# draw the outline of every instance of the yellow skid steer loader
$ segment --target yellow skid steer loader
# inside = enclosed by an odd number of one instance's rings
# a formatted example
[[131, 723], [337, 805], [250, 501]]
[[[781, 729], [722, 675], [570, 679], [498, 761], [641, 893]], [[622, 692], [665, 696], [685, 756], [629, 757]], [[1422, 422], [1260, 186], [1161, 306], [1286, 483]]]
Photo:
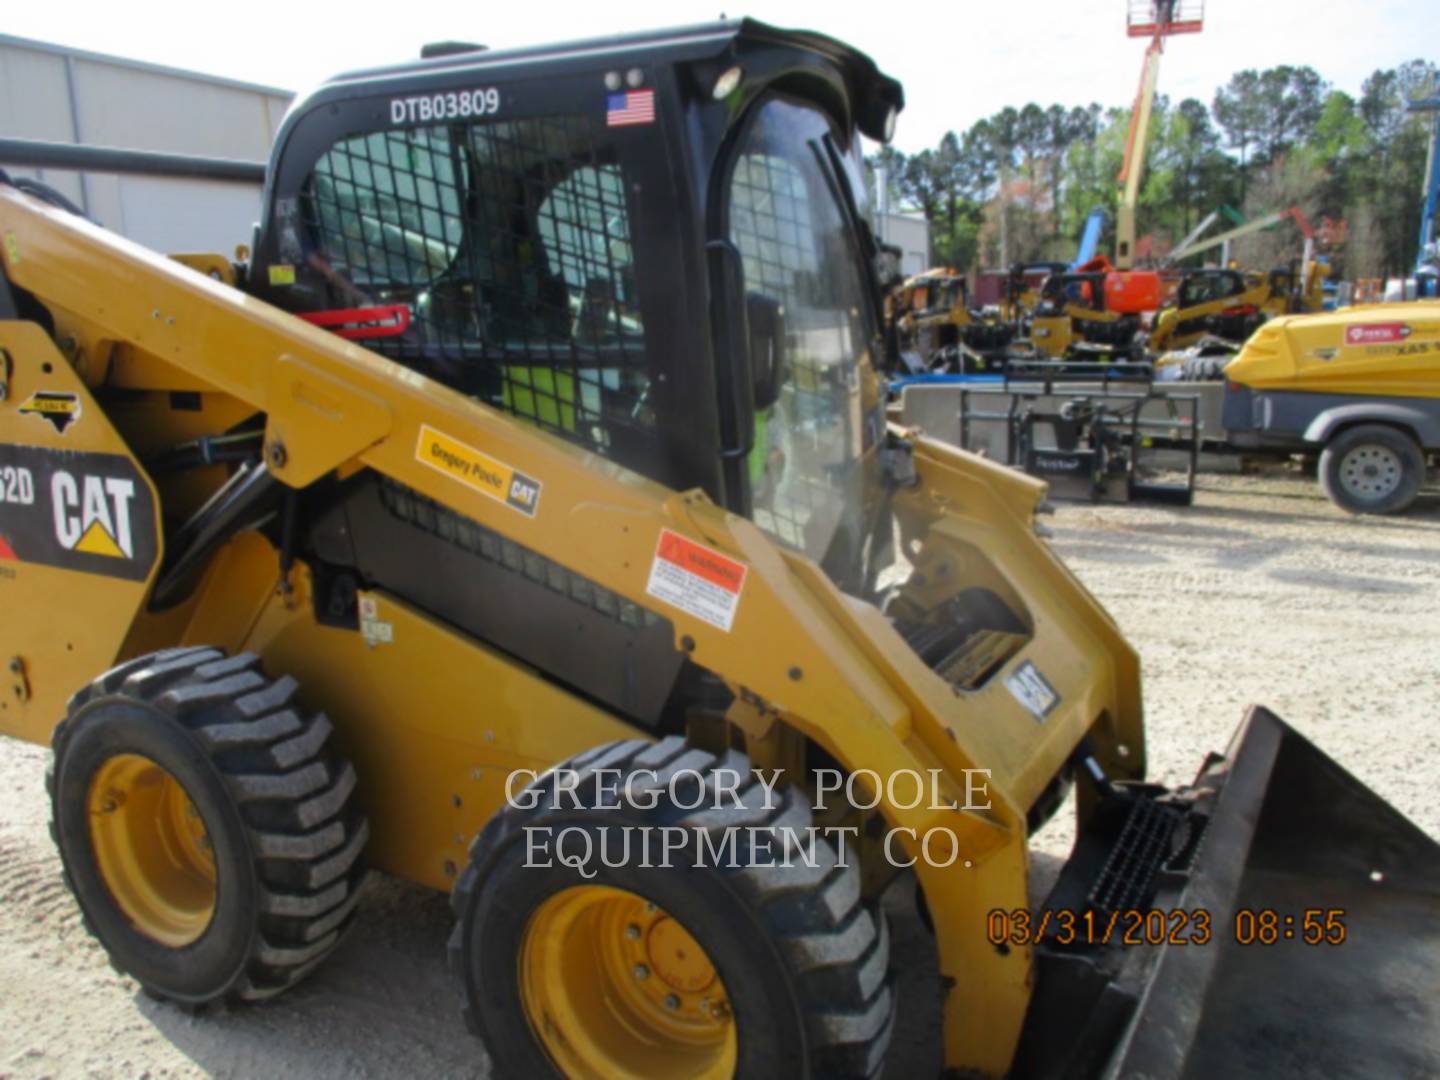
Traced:
[[[1424, 1075], [1440, 1070], [1440, 864], [1435, 843], [1263, 708], [1181, 789], [1147, 785], [1138, 659], [1113, 622], [1039, 537], [1041, 483], [886, 423], [874, 355], [882, 339], [858, 136], [890, 137], [902, 90], [859, 52], [822, 36], [736, 22], [512, 52], [463, 52], [337, 78], [294, 106], [277, 139], [249, 258], [156, 255], [73, 214], [33, 183], [0, 186], [0, 647], [6, 666], [0, 733], [53, 746], [53, 832], [79, 908], [115, 963], [151, 994], [190, 1009], [284, 992], [324, 960], [350, 924], [367, 866], [451, 893], [457, 922], [449, 951], [466, 1014], [500, 1077], [874, 1077], [884, 1068], [896, 1007], [881, 890], [913, 873], [935, 932], [946, 1067], [956, 1075]], [[1049, 897], [1029, 893], [1026, 841], [1075, 787], [1080, 840]]]

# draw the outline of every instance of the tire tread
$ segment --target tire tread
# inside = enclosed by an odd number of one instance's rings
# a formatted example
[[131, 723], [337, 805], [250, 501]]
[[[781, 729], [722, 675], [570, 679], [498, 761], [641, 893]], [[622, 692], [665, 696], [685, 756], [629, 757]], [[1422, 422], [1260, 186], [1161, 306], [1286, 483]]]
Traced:
[[[791, 973], [805, 1023], [810, 1075], [841, 1080], [869, 1080], [881, 1071], [893, 1028], [897, 997], [889, 967], [889, 937], [883, 913], [862, 904], [858, 866], [841, 864], [829, 841], [817, 835], [813, 844], [816, 867], [807, 867], [803, 859], [787, 867], [721, 869], [735, 893], [751, 907]], [[588, 751], [559, 766], [580, 772], [579, 794], [598, 769], [654, 769], [659, 779], [635, 790], [663, 789], [671, 777], [688, 768], [697, 770], [712, 793], [725, 768], [750, 776], [749, 759], [732, 750], [718, 757], [674, 735], [652, 744], [631, 741]], [[487, 874], [516, 836], [556, 812], [540, 797], [533, 808], [503, 807], [475, 839], [451, 897], [458, 922], [447, 944], [448, 965], [463, 987], [469, 978], [465, 939], [467, 923]], [[793, 789], [777, 790], [774, 807], [764, 807], [765, 788], [755, 782], [738, 789], [742, 806], [668, 814], [663, 798], [652, 813], [660, 824], [674, 821], [696, 829], [722, 831], [731, 825], [807, 828], [813, 819], [807, 798]], [[483, 1034], [467, 986], [461, 1009], [472, 1032]], [[554, 782], [551, 772], [537, 779], [536, 786]]]
[[[366, 875], [364, 853], [370, 830], [354, 799], [356, 779], [353, 767], [335, 756], [330, 747], [332, 724], [322, 713], [306, 718], [293, 706], [298, 684], [289, 675], [269, 680], [253, 652], [230, 656], [210, 647], [181, 647], [131, 659], [104, 673], [71, 697], [65, 718], [54, 729], [47, 787], [54, 801], [57, 770], [63, 770], [67, 738], [78, 720], [93, 707], [118, 698], [150, 706], [186, 730], [215, 767], [237, 805], [253, 857], [259, 889], [256, 930], [248, 960], [229, 983], [202, 1000], [180, 1000], [155, 987], [143, 987], [149, 995], [194, 1010], [215, 1003], [258, 1002], [298, 983], [330, 954], [350, 927]], [[75, 892], [68, 870], [65, 883]], [[52, 837], [60, 836], [52, 818]]]

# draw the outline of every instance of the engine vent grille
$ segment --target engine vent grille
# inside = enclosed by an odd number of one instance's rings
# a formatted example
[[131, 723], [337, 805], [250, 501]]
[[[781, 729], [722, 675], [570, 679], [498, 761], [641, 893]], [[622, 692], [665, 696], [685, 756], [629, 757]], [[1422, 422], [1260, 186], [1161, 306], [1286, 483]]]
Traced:
[[383, 478], [380, 488], [381, 502], [391, 514], [471, 553], [544, 585], [553, 591], [627, 626], [638, 628], [652, 626], [664, 621], [661, 617], [522, 545], [388, 478]]

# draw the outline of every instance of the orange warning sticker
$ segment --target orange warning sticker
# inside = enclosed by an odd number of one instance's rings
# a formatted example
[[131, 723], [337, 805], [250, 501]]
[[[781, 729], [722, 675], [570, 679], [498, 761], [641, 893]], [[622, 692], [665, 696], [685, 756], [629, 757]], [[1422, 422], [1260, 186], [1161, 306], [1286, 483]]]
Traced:
[[726, 632], [730, 631], [740, 598], [748, 568], [742, 563], [667, 529], [662, 528], [647, 585], [648, 594]]

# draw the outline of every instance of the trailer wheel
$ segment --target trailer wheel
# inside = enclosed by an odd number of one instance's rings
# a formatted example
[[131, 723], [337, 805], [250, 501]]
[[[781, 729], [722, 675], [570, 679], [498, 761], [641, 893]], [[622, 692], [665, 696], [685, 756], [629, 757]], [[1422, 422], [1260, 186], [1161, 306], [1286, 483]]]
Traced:
[[74, 695], [53, 736], [54, 762], [46, 778], [52, 801], [52, 835], [87, 926], [107, 950], [114, 968], [135, 978], [149, 995], [195, 1010], [215, 1002], [255, 1001], [285, 990], [311, 971], [333, 950], [349, 923], [365, 872], [361, 855], [369, 829], [354, 800], [355, 773], [327, 749], [331, 726], [323, 714], [306, 717], [294, 708], [295, 679], [266, 679], [254, 654], [232, 656], [204, 647], [167, 650], [132, 660], [108, 672]]
[[1329, 440], [1320, 458], [1319, 472], [1322, 489], [1336, 505], [1351, 513], [1389, 514], [1403, 512], [1415, 499], [1425, 476], [1425, 459], [1414, 439], [1395, 428], [1378, 424], [1366, 424], [1347, 429]]
[[[656, 744], [612, 743], [583, 754], [540, 778], [494, 817], [478, 837], [451, 899], [458, 921], [449, 945], [450, 964], [462, 983], [465, 1019], [489, 1050], [497, 1076], [624, 1076], [869, 1078], [879, 1074], [892, 1033], [895, 999], [888, 969], [888, 940], [884, 917], [861, 904], [857, 865], [842, 865], [827, 839], [807, 833], [812, 814], [803, 793], [776, 790], [771, 808], [742, 754], [713, 755], [672, 737]], [[737, 798], [715, 809], [715, 785], [730, 774], [742, 779]], [[786, 868], [783, 844], [798, 839]], [[564, 784], [577, 777], [573, 799]]]

